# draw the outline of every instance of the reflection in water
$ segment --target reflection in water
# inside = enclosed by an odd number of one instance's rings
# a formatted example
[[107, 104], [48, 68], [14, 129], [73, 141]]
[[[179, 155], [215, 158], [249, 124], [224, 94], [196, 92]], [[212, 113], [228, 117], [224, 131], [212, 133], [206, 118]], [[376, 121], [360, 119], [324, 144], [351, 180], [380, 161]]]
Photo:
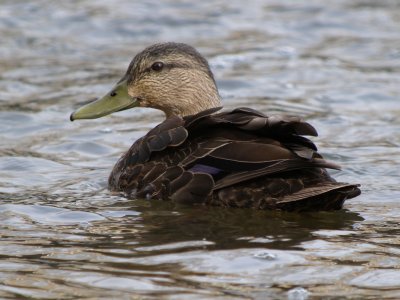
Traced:
[[270, 249], [299, 249], [302, 242], [312, 239], [310, 232], [321, 229], [337, 230], [342, 229], [351, 229], [354, 222], [364, 220], [358, 214], [343, 210], [336, 214], [331, 212], [324, 212], [300, 214], [275, 211], [259, 211], [243, 209], [228, 209], [212, 207], [183, 207], [179, 208], [172, 204], [160, 202], [155, 205], [149, 205], [146, 209], [136, 208], [141, 211], [141, 224], [143, 230], [140, 234], [140, 244], [151, 247], [152, 254], [156, 249], [155, 245], [171, 243], [178, 243], [186, 241], [206, 241], [206, 249], [232, 249], [244, 247], [258, 247], [262, 244]]
[[[302, 1], [254, 0], [249, 6], [238, 0], [206, 2], [164, 1], [63, 1], [3, 1], [0, 6], [0, 178], [0, 298], [15, 299], [129, 299], [133, 297], [177, 299], [185, 298], [202, 299], [296, 299], [317, 298], [400, 299], [399, 215], [400, 179], [398, 169], [400, 137], [399, 74], [400, 43], [398, 1]], [[249, 106], [269, 114], [284, 113], [301, 115], [318, 129], [320, 136], [314, 140], [326, 157], [342, 164], [343, 170], [332, 175], [340, 181], [361, 183], [363, 192], [360, 197], [346, 202], [344, 211], [299, 214], [205, 207], [184, 207], [165, 202], [126, 199], [106, 191], [108, 174], [121, 153], [138, 138], [161, 121], [162, 115], [155, 111], [140, 109], [120, 113], [98, 120], [72, 124], [68, 121], [69, 113], [89, 99], [103, 95], [120, 76], [135, 53], [155, 41], [169, 41], [191, 43], [209, 59], [226, 107]]]
[[[343, 210], [337, 213], [327, 212], [302, 214], [207, 207], [178, 207], [168, 202], [124, 201], [120, 199], [111, 206], [86, 208], [86, 212], [49, 206], [6, 204], [0, 206], [0, 214], [8, 232], [2, 236], [3, 246], [0, 252], [3, 261], [0, 265], [8, 272], [20, 267], [31, 270], [24, 277], [23, 285], [28, 288], [35, 282], [49, 282], [55, 286], [73, 285], [83, 296], [85, 287], [104, 289], [110, 286], [122, 293], [139, 290], [149, 295], [166, 294], [170, 289], [175, 293], [190, 294], [192, 289], [199, 289], [199, 279], [209, 292], [204, 295], [215, 296], [222, 292], [230, 294], [235, 287], [235, 282], [244, 272], [252, 276], [243, 282], [257, 285], [257, 277], [279, 266], [292, 266], [309, 264], [304, 256], [302, 244], [316, 239], [312, 232], [324, 231], [352, 230], [354, 224], [363, 220], [358, 214]], [[15, 287], [18, 297], [25, 294], [12, 279], [8, 284]], [[218, 287], [217, 281], [224, 281], [224, 287]], [[239, 290], [231, 295], [241, 295]], [[42, 298], [44, 293], [38, 293]]]

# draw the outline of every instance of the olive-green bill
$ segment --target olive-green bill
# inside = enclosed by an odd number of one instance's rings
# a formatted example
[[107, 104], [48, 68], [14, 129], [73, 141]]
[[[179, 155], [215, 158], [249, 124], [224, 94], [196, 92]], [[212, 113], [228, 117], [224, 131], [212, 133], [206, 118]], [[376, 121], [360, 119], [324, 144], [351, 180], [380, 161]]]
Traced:
[[136, 98], [132, 98], [128, 93], [127, 85], [127, 81], [123, 80], [116, 85], [111, 91], [103, 97], [95, 101], [83, 106], [75, 111], [70, 115], [70, 120], [73, 121], [79, 119], [92, 119], [99, 118], [106, 115], [138, 106], [138, 102]]

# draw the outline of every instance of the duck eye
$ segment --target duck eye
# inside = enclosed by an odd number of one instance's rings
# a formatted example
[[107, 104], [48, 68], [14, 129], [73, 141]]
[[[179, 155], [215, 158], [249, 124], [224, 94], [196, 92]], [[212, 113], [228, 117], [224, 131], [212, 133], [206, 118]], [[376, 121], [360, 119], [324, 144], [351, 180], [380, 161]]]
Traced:
[[151, 65], [152, 70], [157, 71], [161, 71], [163, 69], [164, 65], [162, 62], [157, 62], [153, 63], [152, 67]]
[[113, 97], [117, 95], [118, 94], [114, 91], [113, 90], [110, 94], [111, 97]]

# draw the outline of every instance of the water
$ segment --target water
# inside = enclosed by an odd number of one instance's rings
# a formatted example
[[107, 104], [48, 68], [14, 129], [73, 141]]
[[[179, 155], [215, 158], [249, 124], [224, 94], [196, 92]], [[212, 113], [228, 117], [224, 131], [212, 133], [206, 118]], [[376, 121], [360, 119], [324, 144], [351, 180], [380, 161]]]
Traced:
[[[400, 205], [400, 176], [398, 165], [400, 158], [400, 5], [398, 1], [273, 1], [218, 1], [199, 3], [191, 1], [87, 1], [57, 2], [48, 0], [30, 1], [1, 1], [0, 8], [0, 249], [0, 298], [15, 299], [131, 299], [137, 297], [147, 299], [267, 299], [400, 299]], [[97, 120], [69, 123], [69, 114], [83, 103], [106, 92], [121, 77], [133, 55], [146, 46], [158, 41], [179, 41], [195, 45], [210, 61], [227, 108], [247, 105], [267, 113], [287, 113], [300, 115], [317, 127], [321, 137], [314, 139], [325, 156], [344, 166], [342, 171], [333, 173], [338, 180], [361, 183], [363, 195], [346, 203], [343, 211], [301, 214], [201, 207], [182, 207], [169, 203], [128, 200], [107, 191], [107, 176], [120, 154], [149, 129], [162, 120], [162, 115], [156, 111], [139, 109], [120, 113]]]

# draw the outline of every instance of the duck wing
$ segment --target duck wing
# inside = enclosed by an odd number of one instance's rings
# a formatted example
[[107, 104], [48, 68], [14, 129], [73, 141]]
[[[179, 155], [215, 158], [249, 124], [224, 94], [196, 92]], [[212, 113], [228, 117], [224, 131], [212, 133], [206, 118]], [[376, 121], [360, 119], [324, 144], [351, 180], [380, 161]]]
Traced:
[[[354, 190], [354, 185], [336, 183], [322, 168], [340, 169], [339, 166], [323, 159], [313, 142], [304, 136], [317, 136], [316, 129], [296, 116], [267, 116], [260, 112], [249, 108], [239, 108], [232, 111], [216, 113], [221, 108], [213, 108], [192, 116], [182, 118], [178, 117], [169, 118], [140, 139], [123, 155], [114, 168], [109, 179], [110, 189], [121, 190], [129, 194], [133, 192], [136, 197], [167, 198], [180, 202], [208, 202], [219, 205], [242, 206], [233, 201], [224, 202], [223, 197], [230, 199], [240, 197], [240, 190], [250, 186], [254, 191], [262, 189], [265, 196], [255, 193], [250, 198], [271, 198], [274, 205], [283, 207], [292, 202], [297, 202], [317, 197], [319, 195], [331, 194], [336, 190], [341, 191], [345, 194], [346, 188]], [[274, 191], [264, 187], [278, 186], [287, 187], [272, 197]], [[321, 175], [311, 171], [322, 169]], [[252, 199], [253, 204], [260, 199]]]

